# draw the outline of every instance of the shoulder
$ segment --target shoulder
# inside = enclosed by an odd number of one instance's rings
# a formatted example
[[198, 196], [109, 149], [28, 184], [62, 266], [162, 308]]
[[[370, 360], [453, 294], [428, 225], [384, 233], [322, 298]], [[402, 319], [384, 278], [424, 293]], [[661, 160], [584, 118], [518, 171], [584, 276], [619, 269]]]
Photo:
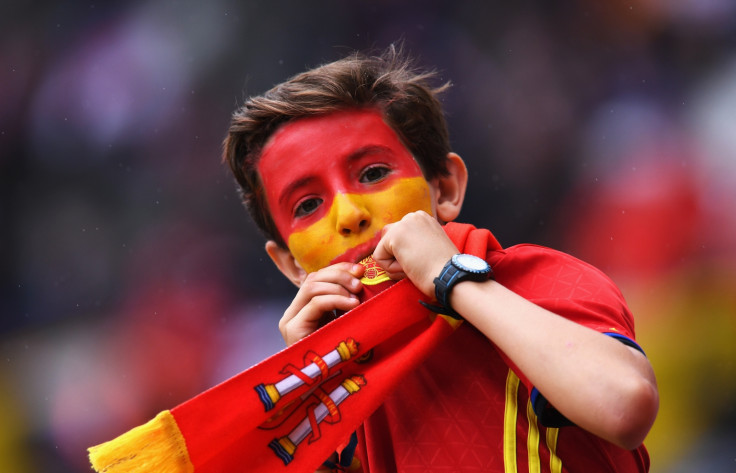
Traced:
[[565, 292], [565, 289], [574, 292], [582, 290], [590, 283], [597, 287], [603, 286], [619, 292], [614, 283], [607, 275], [597, 268], [567, 253], [538, 245], [530, 244], [520, 244], [501, 250], [494, 251], [489, 254], [488, 260], [494, 269], [497, 278], [522, 284], [521, 290], [525, 287], [552, 290]]
[[619, 288], [603, 271], [567, 253], [534, 244], [521, 244], [504, 249], [490, 252], [488, 258], [498, 282], [525, 298], [552, 311], [601, 331], [615, 330], [633, 336], [633, 318]]

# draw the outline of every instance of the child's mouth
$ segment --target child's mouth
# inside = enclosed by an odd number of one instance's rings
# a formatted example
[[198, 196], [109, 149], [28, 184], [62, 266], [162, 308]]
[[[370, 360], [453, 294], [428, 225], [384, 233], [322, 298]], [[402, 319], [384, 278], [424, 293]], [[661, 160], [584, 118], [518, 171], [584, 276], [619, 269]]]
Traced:
[[380, 231], [371, 239], [347, 251], [335, 258], [330, 263], [330, 265], [342, 262], [348, 262], [357, 263], [372, 254], [381, 238]]

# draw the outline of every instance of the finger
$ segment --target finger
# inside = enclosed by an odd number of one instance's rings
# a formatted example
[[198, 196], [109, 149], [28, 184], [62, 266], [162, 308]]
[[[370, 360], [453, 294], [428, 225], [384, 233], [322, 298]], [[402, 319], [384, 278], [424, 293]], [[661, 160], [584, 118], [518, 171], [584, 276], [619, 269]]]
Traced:
[[292, 304], [299, 306], [306, 304], [312, 297], [323, 294], [338, 293], [341, 287], [350, 292], [355, 293], [359, 292], [362, 286], [358, 278], [363, 275], [364, 271], [363, 265], [347, 263], [338, 264], [307, 275]]
[[326, 296], [336, 296], [347, 297], [354, 296], [358, 292], [361, 284], [359, 280], [352, 278], [353, 282], [349, 282], [342, 284], [331, 282], [314, 281], [309, 284], [302, 287], [284, 313], [282, 319], [286, 322], [293, 318], [316, 298]]
[[334, 310], [347, 311], [357, 307], [359, 301], [355, 295], [350, 294], [349, 296], [324, 295], [315, 297], [295, 316], [287, 321], [285, 316], [279, 323], [279, 329], [287, 345], [290, 345], [318, 329], [322, 324], [326, 313], [328, 313]]
[[382, 236], [377, 245], [373, 253], [373, 258], [380, 267], [388, 271], [392, 264], [397, 262], [391, 248], [391, 236], [386, 229], [393, 224], [388, 224], [382, 231]]
[[349, 310], [360, 304], [359, 299], [353, 293], [347, 296], [339, 295], [328, 295], [318, 296], [312, 299], [305, 307], [303, 313], [312, 312], [320, 314], [326, 312], [330, 312], [334, 310]]
[[384, 226], [381, 230], [381, 235], [383, 236], [395, 225], [395, 221], [394, 223], [389, 223], [385, 225]]
[[318, 271], [308, 274], [302, 286], [307, 286], [313, 283], [320, 282], [324, 282], [333, 283], [341, 285], [347, 289], [351, 290], [357, 287], [359, 291], [359, 286], [356, 286], [356, 282], [364, 273], [365, 269], [361, 264], [344, 262], [329, 266]]
[[324, 268], [317, 272], [324, 271], [330, 274], [336, 271], [339, 272], [345, 272], [350, 274], [356, 277], [359, 277], [363, 275], [365, 269], [363, 265], [357, 263], [341, 262]]
[[386, 249], [386, 247], [379, 244], [373, 256], [376, 263], [390, 275], [404, 272], [401, 265], [392, 253]]
[[407, 277], [406, 273], [402, 271], [394, 272], [388, 272], [387, 270], [387, 274], [391, 280], [399, 280], [403, 279]]
[[294, 313], [285, 313], [279, 323], [279, 327], [285, 327], [293, 323], [299, 325], [305, 325], [309, 326], [318, 324], [325, 312], [331, 312], [334, 310], [349, 310], [355, 307], [359, 304], [359, 299], [353, 294], [348, 293], [344, 295], [336, 295], [330, 294], [317, 296], [313, 298], [304, 306]]

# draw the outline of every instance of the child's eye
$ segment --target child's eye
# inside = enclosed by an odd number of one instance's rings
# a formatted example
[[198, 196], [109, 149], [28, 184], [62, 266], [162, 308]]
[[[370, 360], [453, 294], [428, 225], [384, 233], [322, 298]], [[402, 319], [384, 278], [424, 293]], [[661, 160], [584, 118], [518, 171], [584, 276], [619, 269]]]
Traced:
[[384, 179], [391, 171], [391, 169], [383, 165], [373, 165], [363, 170], [361, 174], [359, 179], [361, 183], [375, 183], [380, 181]]
[[307, 199], [299, 203], [295, 210], [295, 217], [303, 217], [309, 215], [315, 211], [323, 203], [323, 199], [314, 197]]

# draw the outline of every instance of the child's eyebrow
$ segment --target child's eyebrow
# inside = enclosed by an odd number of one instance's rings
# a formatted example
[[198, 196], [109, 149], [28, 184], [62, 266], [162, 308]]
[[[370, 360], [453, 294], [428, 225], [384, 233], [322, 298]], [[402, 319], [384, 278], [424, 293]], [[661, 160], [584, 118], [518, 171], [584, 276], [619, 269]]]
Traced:
[[366, 145], [354, 151], [348, 156], [347, 160], [349, 163], [353, 161], [357, 160], [367, 155], [376, 154], [389, 154], [393, 155], [393, 151], [388, 147], [381, 145]]
[[316, 179], [314, 176], [305, 176], [290, 183], [283, 191], [279, 196], [278, 200], [279, 204], [288, 199], [292, 193], [301, 187], [309, 184]]

